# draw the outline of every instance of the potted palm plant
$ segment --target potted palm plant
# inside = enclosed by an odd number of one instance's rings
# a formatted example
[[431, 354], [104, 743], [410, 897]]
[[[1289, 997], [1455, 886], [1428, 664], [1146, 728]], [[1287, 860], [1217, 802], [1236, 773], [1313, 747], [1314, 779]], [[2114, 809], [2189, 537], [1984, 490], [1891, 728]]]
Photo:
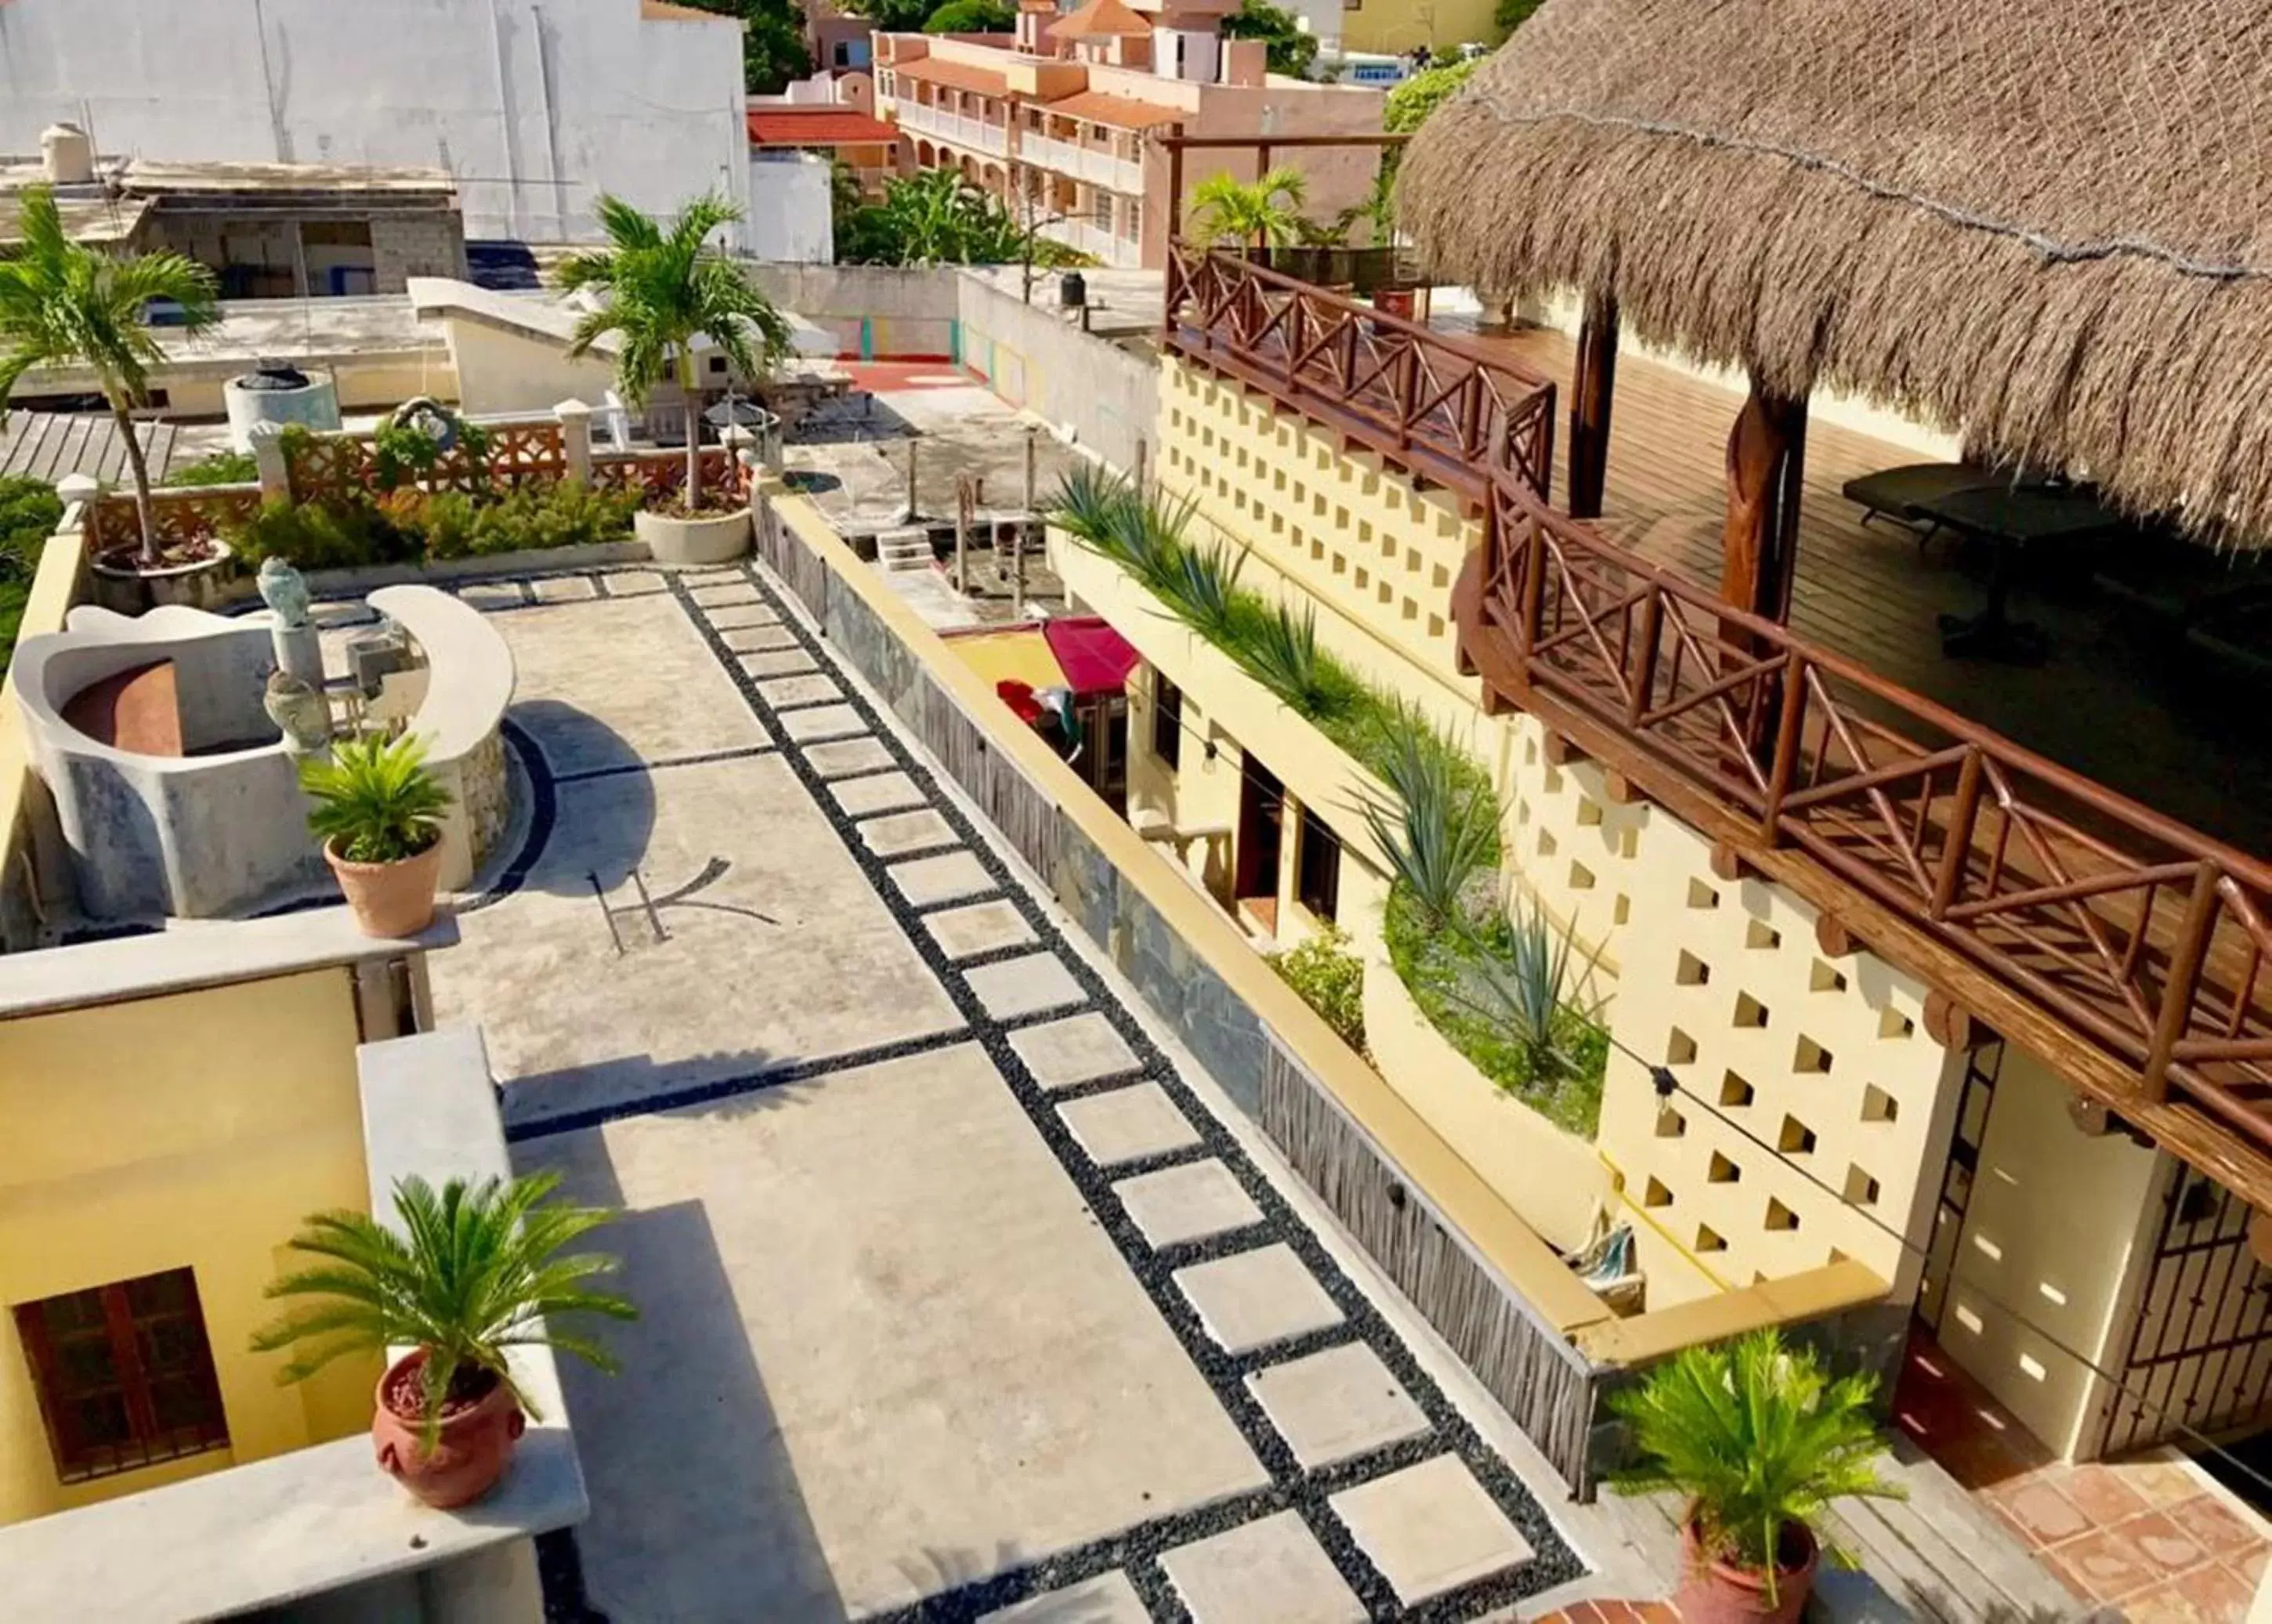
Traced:
[[329, 760], [310, 757], [300, 763], [301, 785], [313, 804], [308, 819], [360, 927], [369, 935], [392, 938], [416, 934], [433, 921], [440, 862], [441, 819], [452, 797], [424, 765], [424, 745], [415, 736], [407, 735], [391, 742], [376, 737], [340, 743]]
[[4, 426], [8, 398], [18, 381], [34, 369], [78, 370], [92, 374], [103, 394], [126, 453], [138, 520], [139, 543], [99, 551], [92, 562], [100, 595], [112, 609], [135, 613], [155, 601], [210, 607], [228, 565], [228, 549], [215, 536], [161, 542], [153, 519], [146, 447], [135, 430], [131, 411], [148, 400], [150, 369], [165, 360], [165, 348], [146, 320], [152, 304], [165, 301], [176, 308], [168, 326], [188, 335], [208, 329], [220, 319], [215, 278], [205, 266], [171, 251], [116, 257], [71, 240], [49, 186], [26, 188], [19, 206], [18, 246], [11, 256], [0, 256], [0, 426]]
[[788, 321], [731, 258], [705, 242], [714, 230], [741, 217], [737, 207], [712, 195], [688, 203], [669, 230], [617, 198], [602, 194], [596, 208], [609, 246], [566, 256], [554, 275], [563, 291], [594, 290], [602, 302], [577, 321], [567, 352], [580, 358], [609, 340], [620, 392], [632, 403], [643, 408], [657, 384], [674, 381], [686, 409], [686, 464], [681, 502], [669, 510], [642, 510], [633, 516], [635, 534], [659, 561], [718, 564], [738, 556], [750, 545], [751, 528], [747, 502], [708, 503], [700, 479], [700, 422], [693, 355], [695, 341], [706, 338], [743, 378], [758, 379], [789, 348]]
[[560, 1255], [562, 1249], [612, 1216], [605, 1210], [547, 1202], [560, 1178], [549, 1172], [512, 1180], [452, 1179], [438, 1192], [416, 1176], [396, 1183], [394, 1225], [348, 1209], [313, 1214], [288, 1246], [320, 1262], [277, 1278], [266, 1290], [271, 1298], [311, 1298], [252, 1336], [255, 1352], [295, 1351], [279, 1380], [301, 1381], [344, 1355], [410, 1349], [390, 1365], [377, 1388], [372, 1435], [379, 1465], [423, 1502], [444, 1509], [466, 1505], [485, 1494], [502, 1477], [527, 1418], [544, 1418], [511, 1371], [511, 1350], [538, 1343], [572, 1353], [612, 1374], [613, 1358], [590, 1338], [552, 1323], [569, 1315], [637, 1318], [632, 1304], [588, 1283], [616, 1268], [615, 1259], [592, 1254]]
[[1278, 165], [1252, 182], [1240, 182], [1227, 172], [1219, 173], [1193, 188], [1192, 229], [1202, 240], [1215, 245], [1237, 245], [1256, 263], [1267, 261], [1271, 251], [1297, 242], [1305, 223], [1300, 211], [1307, 193], [1304, 174], [1290, 167]]
[[1901, 1498], [1903, 1492], [1879, 1478], [1872, 1463], [1883, 1447], [1872, 1409], [1877, 1381], [1865, 1373], [1832, 1381], [1811, 1348], [1790, 1344], [1770, 1328], [1720, 1345], [1688, 1348], [1650, 1370], [1637, 1387], [1612, 1396], [1611, 1408], [1630, 1426], [1639, 1462], [1609, 1480], [1624, 1493], [1677, 1492], [1687, 1500], [1682, 1530], [1688, 1569], [1674, 1601], [1685, 1624], [1794, 1624], [1805, 1605], [1824, 1546], [1813, 1525], [1834, 1500], [1849, 1497]]

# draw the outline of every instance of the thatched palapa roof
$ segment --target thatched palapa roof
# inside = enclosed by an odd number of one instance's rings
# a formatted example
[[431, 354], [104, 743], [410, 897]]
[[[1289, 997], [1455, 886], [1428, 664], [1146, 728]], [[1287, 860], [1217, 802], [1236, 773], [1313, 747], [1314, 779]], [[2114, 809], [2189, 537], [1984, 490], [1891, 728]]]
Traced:
[[1573, 288], [1616, 297], [1627, 330], [1715, 362], [1740, 365], [1785, 394], [1820, 383], [1872, 394], [1962, 433], [1983, 453], [2084, 474], [2140, 513], [2182, 508], [2187, 523], [2245, 545], [2272, 544], [2272, 0], [1550, 0], [1415, 138], [1400, 172], [1400, 216], [1439, 273], [1500, 295]]

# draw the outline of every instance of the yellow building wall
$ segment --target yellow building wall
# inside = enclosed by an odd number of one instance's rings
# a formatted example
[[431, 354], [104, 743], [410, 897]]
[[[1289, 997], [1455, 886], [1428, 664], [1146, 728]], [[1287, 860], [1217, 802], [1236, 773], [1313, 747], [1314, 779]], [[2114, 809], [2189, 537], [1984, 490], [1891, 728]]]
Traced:
[[1498, 44], [1503, 34], [1495, 19], [1496, 0], [1368, 0], [1364, 5], [1343, 10], [1342, 42], [1345, 50], [1364, 53], [1404, 54], [1424, 43], [1440, 53], [1469, 42]]
[[368, 1426], [377, 1362], [348, 1360], [301, 1388], [277, 1386], [281, 1357], [251, 1355], [247, 1338], [274, 1313], [262, 1290], [290, 1261], [283, 1245], [312, 1210], [369, 1208], [355, 1054], [358, 1029], [349, 971], [329, 969], [251, 984], [0, 1022], [0, 1304], [8, 1306], [173, 1269], [193, 1269], [228, 1422], [228, 1448], [69, 1486], [59, 1484], [12, 1313], [0, 1316], [0, 1523], [16, 1522], [347, 1436]]
[[1938, 1332], [1939, 1342], [2044, 1442], [2064, 1456], [2079, 1448], [2109, 1394], [2105, 1382], [2065, 1349], [2073, 1349], [2103, 1368], [2119, 1363], [2112, 1347], [2125, 1309], [2122, 1287], [2142, 1250], [2150, 1249], [2159, 1155], [2118, 1133], [2092, 1137], [2080, 1131], [2068, 1112], [2073, 1090], [2034, 1055], [2007, 1044], [2001, 1059], [1976, 1176]]

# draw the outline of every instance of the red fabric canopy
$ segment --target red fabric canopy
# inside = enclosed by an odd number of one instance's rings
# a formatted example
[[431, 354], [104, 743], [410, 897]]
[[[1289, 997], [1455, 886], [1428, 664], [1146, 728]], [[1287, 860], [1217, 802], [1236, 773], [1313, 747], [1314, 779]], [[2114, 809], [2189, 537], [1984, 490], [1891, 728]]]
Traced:
[[1043, 626], [1044, 637], [1074, 694], [1085, 698], [1121, 692], [1139, 657], [1135, 650], [1101, 617], [1081, 617], [1048, 620]]

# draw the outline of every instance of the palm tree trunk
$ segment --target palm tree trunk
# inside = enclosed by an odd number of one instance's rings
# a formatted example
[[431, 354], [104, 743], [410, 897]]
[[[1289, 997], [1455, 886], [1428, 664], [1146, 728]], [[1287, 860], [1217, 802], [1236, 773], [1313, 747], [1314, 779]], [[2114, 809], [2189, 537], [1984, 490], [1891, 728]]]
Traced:
[[124, 440], [127, 458], [133, 487], [140, 540], [139, 561], [146, 569], [156, 566], [161, 559], [156, 542], [146, 456], [125, 404], [115, 394], [107, 396], [116, 424]]
[[686, 464], [684, 505], [690, 514], [699, 510], [702, 498], [700, 468], [699, 416], [697, 410], [693, 387], [694, 371], [688, 346], [680, 346], [674, 358], [674, 369], [681, 391], [685, 411]]

